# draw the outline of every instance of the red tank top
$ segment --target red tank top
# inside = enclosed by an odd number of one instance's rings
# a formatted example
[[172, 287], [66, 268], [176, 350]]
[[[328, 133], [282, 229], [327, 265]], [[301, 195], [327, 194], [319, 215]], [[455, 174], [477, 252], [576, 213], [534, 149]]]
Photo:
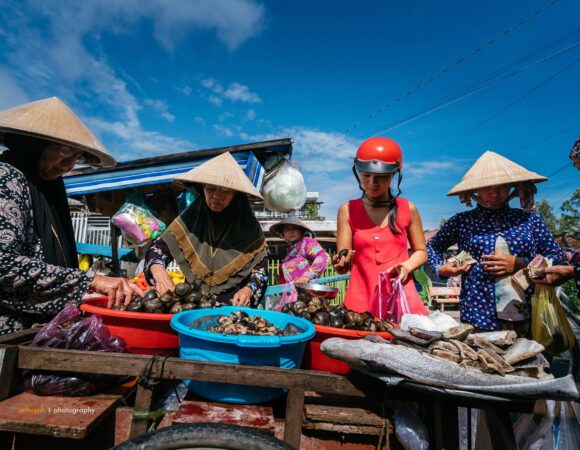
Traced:
[[[408, 259], [408, 244], [407, 229], [412, 221], [408, 199], [396, 199], [397, 205], [397, 228], [401, 230], [401, 234], [394, 234], [388, 225], [382, 228], [372, 222], [365, 209], [361, 199], [349, 200], [349, 222], [353, 237], [353, 248], [356, 252], [354, 258], [350, 279], [344, 303], [346, 307], [358, 312], [369, 311], [373, 300], [379, 277], [379, 273], [388, 269], [399, 263]], [[412, 276], [409, 276], [403, 285], [409, 304], [411, 312], [417, 314], [429, 314], [422, 302], [415, 287]]]

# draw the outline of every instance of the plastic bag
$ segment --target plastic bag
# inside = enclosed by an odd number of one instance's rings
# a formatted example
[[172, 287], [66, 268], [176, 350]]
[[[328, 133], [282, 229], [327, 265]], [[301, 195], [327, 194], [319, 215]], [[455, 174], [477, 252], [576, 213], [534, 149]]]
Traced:
[[287, 304], [295, 302], [298, 298], [298, 294], [296, 289], [291, 275], [287, 269], [283, 264], [282, 268], [284, 275], [284, 279], [288, 282], [285, 286], [279, 303], [278, 304], [277, 310], [281, 311], [283, 307]]
[[558, 425], [557, 429], [556, 450], [576, 450], [580, 448], [580, 405], [576, 402], [560, 402], [560, 412]]
[[405, 314], [410, 314], [410, 307], [401, 281], [398, 277], [391, 279], [388, 273], [385, 271], [379, 273], [379, 281], [375, 290], [375, 295], [371, 310], [373, 316], [383, 320], [385, 319], [399, 323]]
[[166, 225], [156, 218], [140, 197], [136, 196], [130, 197], [113, 216], [111, 220], [115, 225], [121, 229], [125, 239], [130, 242], [141, 246], [158, 237], [165, 231]]
[[429, 442], [428, 431], [416, 412], [409, 408], [397, 407], [393, 407], [393, 420], [397, 439], [406, 450], [428, 450], [429, 446]]
[[[79, 309], [72, 304], [67, 304], [35, 337], [30, 345], [36, 347], [99, 351], [110, 352], [128, 352], [125, 341], [120, 337], [112, 336], [107, 328], [102, 322], [101, 316], [95, 315], [82, 320]], [[33, 371], [25, 374], [25, 386], [38, 395], [59, 395], [69, 396], [90, 395], [103, 388], [111, 387], [120, 384], [128, 378], [121, 376], [84, 373], [74, 375], [58, 372]]]
[[420, 314], [405, 314], [402, 318], [399, 325], [401, 329], [407, 331], [412, 327], [419, 328], [430, 331], [438, 331], [443, 332], [453, 327], [457, 326], [457, 322], [450, 316], [439, 311], [434, 311], [428, 316]]
[[284, 213], [288, 213], [299, 210], [305, 203], [307, 192], [303, 176], [296, 164], [288, 159], [284, 158], [278, 162], [266, 176], [262, 194], [265, 205], [268, 209]]
[[554, 355], [558, 355], [574, 347], [575, 343], [575, 337], [567, 317], [557, 297], [555, 289], [551, 287], [542, 285], [536, 285], [534, 294], [532, 298], [532, 319], [531, 326], [533, 339], [543, 345], [550, 354]]
[[546, 403], [546, 414], [541, 416], [530, 414], [521, 414], [514, 424], [514, 433], [518, 449], [523, 450], [554, 450], [554, 436], [553, 432], [554, 416], [554, 401], [548, 400]]

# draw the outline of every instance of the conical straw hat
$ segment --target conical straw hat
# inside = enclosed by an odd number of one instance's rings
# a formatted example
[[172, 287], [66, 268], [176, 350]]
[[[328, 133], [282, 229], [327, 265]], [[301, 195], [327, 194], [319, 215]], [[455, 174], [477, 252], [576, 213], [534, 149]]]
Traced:
[[310, 233], [314, 234], [312, 230], [297, 217], [295, 216], [289, 216], [284, 219], [270, 226], [269, 231], [274, 234], [283, 235], [283, 229], [285, 225], [294, 225], [299, 227], [306, 231], [310, 232]]
[[198, 184], [209, 184], [226, 188], [241, 192], [262, 199], [262, 197], [233, 157], [228, 151], [222, 154], [213, 158], [188, 172], [176, 176], [172, 180], [180, 185], [191, 183]]
[[85, 151], [87, 155], [87, 164], [108, 167], [115, 165], [116, 161], [107, 151], [103, 145], [88, 129], [74, 112], [57, 97], [50, 98], [28, 103], [9, 109], [0, 112], [0, 137], [3, 141], [4, 134], [11, 133], [30, 136], [45, 139], [49, 141], [68, 145]]
[[527, 181], [536, 182], [546, 181], [547, 178], [529, 170], [492, 151], [486, 151], [467, 172], [459, 183], [450, 190], [447, 195], [451, 196], [466, 192], [474, 191], [480, 188], [498, 185], [515, 183]]

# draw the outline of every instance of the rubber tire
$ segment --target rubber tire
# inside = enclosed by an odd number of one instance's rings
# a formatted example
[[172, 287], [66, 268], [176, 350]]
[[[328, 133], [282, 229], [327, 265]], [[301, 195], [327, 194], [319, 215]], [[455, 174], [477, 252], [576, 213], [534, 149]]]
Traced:
[[112, 450], [162, 450], [199, 449], [248, 450], [291, 450], [293, 447], [267, 434], [251, 428], [215, 423], [200, 423], [198, 424], [180, 424], [149, 432], [115, 446]]

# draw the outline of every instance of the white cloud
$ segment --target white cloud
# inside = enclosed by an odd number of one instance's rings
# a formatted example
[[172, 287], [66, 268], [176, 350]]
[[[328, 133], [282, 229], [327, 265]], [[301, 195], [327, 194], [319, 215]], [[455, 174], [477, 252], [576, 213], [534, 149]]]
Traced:
[[173, 114], [169, 113], [167, 104], [165, 101], [161, 100], [145, 99], [144, 103], [148, 106], [152, 107], [154, 109], [158, 112], [160, 116], [169, 122], [173, 122], [175, 120], [175, 116]]
[[257, 94], [253, 92], [246, 86], [236, 82], [232, 82], [224, 93], [224, 97], [234, 102], [238, 101], [246, 103], [260, 103], [262, 102], [261, 98]]
[[213, 94], [208, 97], [208, 101], [216, 106], [221, 106], [223, 100], [219, 97]]
[[194, 122], [202, 126], [206, 126], [206, 122], [202, 117], [198, 116], [194, 118]]
[[223, 93], [224, 89], [222, 85], [216, 82], [214, 79], [211, 78], [201, 79], [201, 85], [217, 94], [219, 94]]
[[91, 117], [86, 119], [88, 125], [94, 132], [110, 136], [113, 143], [110, 149], [117, 157], [120, 161], [141, 158], [147, 155], [156, 155], [183, 152], [192, 151], [200, 147], [190, 141], [174, 138], [157, 132], [144, 130], [138, 126], [131, 126], [124, 122], [119, 121], [115, 122], [110, 122], [97, 118]]
[[246, 116], [247, 120], [248, 120], [252, 121], [256, 119], [256, 111], [253, 109], [249, 109], [247, 112]]
[[221, 105], [224, 99], [226, 99], [232, 102], [255, 103], [261, 103], [262, 101], [258, 94], [250, 90], [248, 86], [235, 82], [230, 83], [228, 87], [225, 90], [223, 85], [212, 78], [206, 78], [201, 80], [201, 86], [205, 88], [211, 92], [207, 98], [209, 102], [217, 106]]
[[227, 137], [231, 137], [234, 136], [234, 131], [229, 128], [222, 125], [216, 124], [214, 124], [213, 127], [217, 132]]
[[176, 90], [181, 93], [187, 96], [188, 96], [192, 93], [192, 89], [190, 86], [186, 85], [181, 85], [176, 87]]
[[234, 117], [234, 114], [233, 114], [229, 112], [224, 112], [218, 116], [219, 121], [222, 122], [230, 118]]
[[20, 104], [25, 103], [29, 100], [24, 91], [8, 70], [0, 67], [0, 109], [6, 109]]
[[74, 0], [60, 0], [58, 8], [43, 0], [29, 0], [25, 10], [31, 13], [41, 13], [55, 23], [66, 26], [59, 29], [75, 34], [79, 32], [97, 32], [104, 31], [117, 34], [128, 33], [131, 27], [142, 22], [152, 22], [155, 37], [161, 46], [170, 52], [194, 30], [216, 30], [218, 38], [230, 51], [234, 50], [261, 30], [264, 16], [264, 7], [253, 0], [221, 0], [217, 2], [213, 0], [125, 0], [117, 2], [106, 0], [85, 0], [81, 2]]
[[[119, 3], [106, 0], [61, 0], [57, 6], [43, 0], [29, 0], [23, 4], [17, 2], [3, 6], [0, 10], [0, 20], [10, 24], [10, 33], [1, 31], [2, 44], [6, 49], [5, 69], [0, 74], [0, 102], [5, 105], [24, 102], [29, 98], [40, 98], [56, 95], [62, 98], [82, 116], [95, 128], [95, 132], [101, 132], [113, 138], [111, 147], [121, 152], [123, 160], [133, 152], [165, 153], [193, 149], [195, 144], [143, 129], [139, 119], [141, 109], [148, 106], [155, 108], [161, 117], [170, 122], [175, 119], [165, 104], [138, 99], [130, 90], [127, 81], [132, 82], [129, 76], [125, 77], [110, 66], [105, 56], [91, 53], [86, 46], [87, 42], [98, 40], [101, 34], [129, 35], [142, 23], [152, 25], [158, 42], [167, 50], [172, 50], [193, 30], [215, 30], [219, 40], [231, 51], [260, 31], [264, 7], [253, 0], [224, 0], [218, 3], [210, 0], [125, 0]], [[189, 95], [191, 88], [184, 86], [180, 92]], [[94, 110], [101, 110], [103, 117], [95, 117]], [[17, 84], [9, 73], [18, 73]], [[26, 93], [18, 85], [26, 87]]]

